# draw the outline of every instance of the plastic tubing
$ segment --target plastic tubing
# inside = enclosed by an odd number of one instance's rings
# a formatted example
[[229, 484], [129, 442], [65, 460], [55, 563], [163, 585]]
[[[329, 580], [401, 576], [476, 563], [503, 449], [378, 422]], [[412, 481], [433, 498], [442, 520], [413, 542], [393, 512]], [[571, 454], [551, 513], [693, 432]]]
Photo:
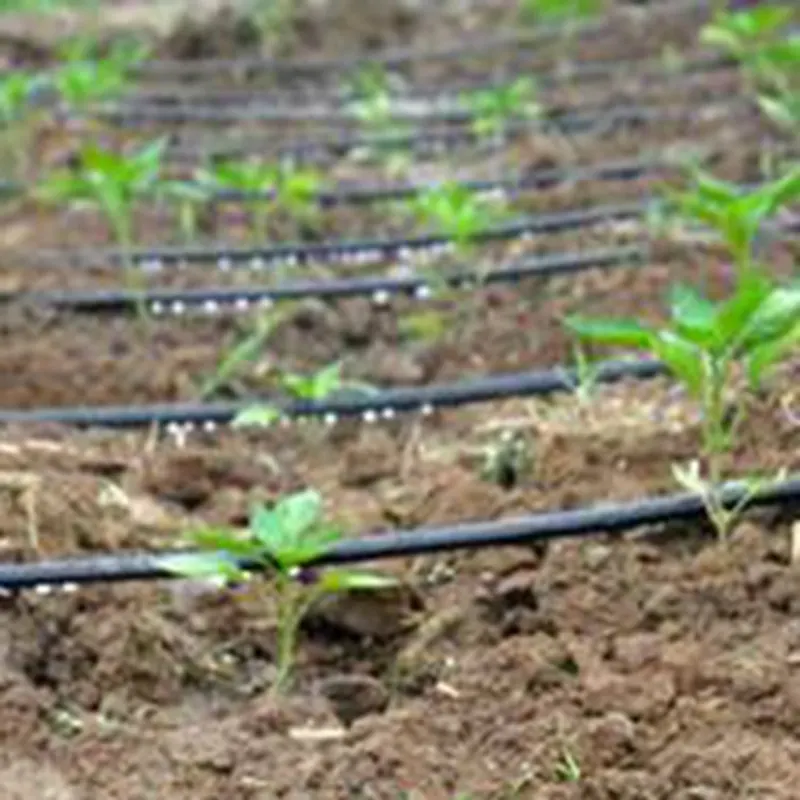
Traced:
[[[563, 511], [552, 511], [513, 518], [385, 532], [339, 542], [306, 567], [359, 563], [371, 560], [412, 557], [457, 550], [473, 550], [491, 547], [526, 546], [567, 537], [585, 537], [605, 533], [620, 533], [644, 526], [700, 520], [707, 514], [699, 495], [684, 493], [621, 503]], [[70, 591], [84, 584], [179, 578], [162, 564], [166, 558], [191, 552], [171, 550], [160, 553], [133, 553], [58, 559], [30, 563], [0, 564], [0, 589], [7, 593], [27, 589], [37, 589], [43, 593], [59, 589]], [[795, 478], [775, 485], [748, 498], [743, 509], [800, 502], [800, 479]], [[750, 490], [746, 484], [732, 482], [721, 489], [722, 503], [729, 509], [742, 501]], [[237, 564], [244, 569], [258, 570], [261, 565], [240, 559]]]

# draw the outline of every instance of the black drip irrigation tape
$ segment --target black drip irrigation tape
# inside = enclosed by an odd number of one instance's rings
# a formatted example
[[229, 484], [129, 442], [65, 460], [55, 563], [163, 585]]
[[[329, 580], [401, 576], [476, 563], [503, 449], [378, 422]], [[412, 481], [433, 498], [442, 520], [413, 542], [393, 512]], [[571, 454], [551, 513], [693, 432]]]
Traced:
[[[477, 194], [499, 192], [509, 196], [533, 189], [548, 188], [559, 184], [586, 181], [628, 181], [651, 175], [668, 168], [668, 164], [649, 159], [630, 159], [572, 168], [548, 168], [534, 170], [523, 176], [492, 179], [473, 179], [454, 181], [461, 187]], [[441, 186], [443, 182], [419, 182], [369, 185], [345, 184], [330, 190], [322, 190], [315, 197], [316, 202], [322, 209], [345, 205], [366, 205], [413, 198]], [[244, 192], [235, 190], [222, 189], [211, 192], [209, 203], [239, 202], [256, 199], [271, 199], [275, 197], [275, 192]], [[0, 181], [0, 197], [28, 193], [34, 188], [10, 181]]]
[[[624, 533], [647, 526], [659, 526], [703, 520], [707, 514], [702, 498], [695, 494], [683, 493], [628, 502], [533, 514], [519, 517], [377, 533], [336, 543], [326, 552], [304, 566], [310, 568], [386, 559], [416, 557], [449, 551], [532, 545], [562, 538]], [[164, 561], [172, 557], [189, 555], [198, 552], [189, 550], [166, 550], [160, 553], [129, 553], [67, 558], [27, 563], [0, 563], [0, 588], [5, 594], [33, 589], [45, 594], [54, 591], [73, 591], [84, 585], [182, 578], [166, 568]], [[755, 494], [744, 483], [730, 483], [721, 488], [721, 503], [730, 510], [741, 504], [743, 510], [800, 503], [800, 479], [791, 479], [773, 485]], [[229, 556], [240, 567], [254, 572], [263, 570], [263, 565]]]
[[[134, 67], [133, 73], [140, 76], [150, 75], [174, 77], [201, 77], [205, 75], [217, 76], [225, 71], [240, 75], [244, 72], [273, 73], [283, 76], [327, 75], [369, 65], [379, 65], [395, 68], [414, 63], [456, 61], [480, 55], [490, 55], [498, 50], [506, 52], [516, 47], [523, 48], [533, 46], [565, 36], [566, 30], [562, 24], [538, 25], [532, 30], [517, 28], [511, 32], [469, 41], [462, 41], [437, 49], [420, 50], [411, 48], [399, 48], [366, 55], [350, 55], [337, 58], [295, 59], [279, 59], [262, 57], [231, 59], [208, 59], [188, 61], [166, 60], [150, 60]], [[625, 13], [584, 21], [572, 26], [572, 36], [592, 35], [622, 24], [628, 19], [644, 19], [641, 11], [630, 9]], [[651, 5], [647, 10], [647, 21], [652, 22], [655, 15], [662, 14], [674, 17], [684, 13], [708, 13], [710, 4], [701, 0], [671, 1]]]
[[[364, 125], [355, 114], [346, 109], [321, 106], [276, 105], [267, 103], [236, 106], [188, 104], [188, 105], [124, 102], [106, 103], [90, 107], [84, 115], [123, 126], [154, 123], [179, 125], [196, 123], [229, 124], [240, 122], [254, 122], [287, 124]], [[567, 109], [544, 110], [539, 118], [527, 124], [533, 129], [545, 129], [550, 125], [568, 131], [586, 121], [619, 113], [653, 118], [661, 113], [705, 109], [709, 103], [695, 103], [690, 105], [685, 103], [672, 109], [666, 106], [647, 107], [634, 105], [610, 107], [582, 105]], [[469, 108], [441, 107], [424, 101], [415, 105], [398, 103], [392, 110], [391, 120], [398, 123], [466, 125], [475, 119], [476, 113]], [[739, 92], [718, 93], [717, 105], [733, 105], [742, 98]]]
[[435, 287], [428, 279], [419, 276], [397, 277], [372, 277], [318, 281], [292, 281], [273, 286], [213, 287], [193, 290], [177, 289], [152, 290], [142, 293], [126, 290], [93, 290], [89, 291], [10, 293], [0, 297], [4, 301], [20, 301], [77, 313], [138, 313], [143, 305], [153, 315], [169, 314], [175, 316], [196, 312], [210, 315], [231, 311], [244, 313], [256, 307], [267, 308], [277, 303], [311, 298], [332, 301], [353, 297], [370, 297], [376, 305], [386, 305], [395, 295], [406, 295], [418, 300], [430, 299], [442, 284], [457, 290], [473, 289], [480, 286], [517, 282], [531, 278], [541, 278], [572, 274], [591, 269], [643, 265], [647, 249], [638, 245], [578, 252], [524, 258], [488, 272], [464, 269], [438, 276]]
[[[665, 68], [663, 59], [640, 59], [610, 62], [565, 64], [552, 71], [534, 76], [537, 89], [558, 87], [568, 79], [582, 84], [612, 78], [616, 75], [629, 76], [633, 74], [640, 80], [647, 78], [648, 84], [705, 76], [710, 73], [736, 68], [737, 64], [733, 59], [720, 56], [707, 56], [675, 64], [674, 68]], [[329, 92], [312, 94], [289, 90], [277, 92], [255, 89], [216, 88], [189, 84], [173, 84], [162, 86], [157, 85], [141, 87], [126, 97], [134, 102], [178, 102], [202, 100], [207, 103], [240, 104], [256, 101], [262, 104], [275, 103], [292, 99], [326, 101], [337, 105], [360, 98], [352, 90], [340, 89]], [[461, 80], [444, 84], [404, 85], [390, 90], [393, 101], [417, 101], [440, 102], [468, 93], [501, 88], [522, 77], [530, 77], [530, 68], [510, 63], [508, 71], [500, 72], [495, 66], [490, 75], [480, 74]]]
[[[215, 263], [219, 270], [228, 271], [238, 264], [257, 270], [276, 264], [291, 266], [308, 263], [351, 263], [362, 265], [381, 263], [388, 259], [413, 260], [413, 255], [423, 253], [431, 255], [454, 252], [454, 245], [446, 235], [432, 234], [415, 237], [365, 240], [344, 240], [309, 244], [293, 243], [263, 247], [207, 246], [171, 246], [136, 248], [125, 252], [118, 249], [61, 251], [39, 251], [33, 256], [51, 262], [55, 260], [83, 264], [111, 263], [120, 266], [130, 263], [150, 273], [157, 272], [169, 265], [181, 267], [190, 264]], [[623, 220], [638, 219], [647, 213], [648, 204], [639, 202], [533, 215], [519, 220], [487, 228], [475, 233], [473, 241], [477, 243], [512, 240], [534, 235], [581, 228]]]
[[[603, 133], [607, 134], [624, 127], [632, 127], [694, 119], [699, 114], [712, 114], [750, 111], [750, 106], [745, 101], [674, 107], [631, 107], [619, 108], [598, 114], [570, 112], [551, 114], [549, 118], [530, 121], [512, 121], [504, 128], [504, 137], [497, 141], [501, 146], [516, 138], [533, 134], [587, 135]], [[418, 130], [387, 135], [347, 134], [316, 138], [276, 147], [273, 151], [276, 157], [325, 161], [360, 151], [378, 151], [388, 148], [407, 148], [419, 155], [426, 152], [436, 155], [444, 155], [457, 146], [479, 145], [496, 149], [498, 144], [483, 139], [476, 134], [471, 126], [455, 126], [448, 128]], [[263, 137], [255, 137], [232, 144], [216, 144], [212, 147], [186, 144], [175, 144], [169, 152], [171, 159], [180, 161], [239, 157], [265, 152]]]
[[[543, 370], [494, 375], [447, 384], [418, 387], [400, 387], [376, 391], [348, 392], [319, 401], [302, 400], [282, 402], [280, 398], [254, 398], [244, 401], [213, 403], [189, 403], [124, 406], [40, 408], [28, 410], [0, 410], [0, 425], [51, 423], [83, 428], [98, 427], [126, 429], [164, 425], [173, 433], [188, 432], [199, 426], [208, 431], [230, 423], [244, 410], [257, 405], [270, 404], [281, 410], [283, 424], [291, 424], [292, 419], [315, 418], [331, 425], [344, 418], [359, 418], [368, 423], [392, 419], [399, 413], [417, 412], [427, 415], [438, 409], [519, 397], [540, 396], [574, 390], [580, 383], [575, 370], [567, 366]], [[667, 374], [663, 363], [648, 359], [636, 360], [614, 360], [598, 363], [595, 381], [609, 383], [626, 379], [647, 379]]]

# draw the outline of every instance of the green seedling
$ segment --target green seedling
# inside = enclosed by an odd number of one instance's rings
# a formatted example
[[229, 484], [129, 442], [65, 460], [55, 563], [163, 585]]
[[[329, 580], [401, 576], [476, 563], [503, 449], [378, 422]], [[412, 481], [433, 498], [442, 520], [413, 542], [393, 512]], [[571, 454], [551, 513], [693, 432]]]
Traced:
[[573, 47], [575, 35], [580, 23], [600, 14], [604, 7], [604, 0], [519, 0], [519, 10], [521, 19], [524, 24], [558, 24], [563, 26], [563, 33], [561, 37], [562, 52], [567, 53], [571, 51]]
[[[784, 32], [791, 22], [794, 12], [789, 5], [777, 5], [765, 4], [744, 11], [718, 13], [711, 24], [701, 30], [701, 41], [719, 49], [739, 62], [742, 72], [746, 90], [764, 108], [761, 98], [784, 97], [797, 91], [797, 81], [800, 74], [800, 39], [797, 35], [784, 37]], [[769, 113], [769, 104], [766, 112], [773, 120], [775, 115]]]
[[[662, 328], [648, 326], [633, 320], [608, 320], [571, 317], [565, 323], [581, 340], [605, 345], [627, 347], [646, 351], [663, 362], [701, 408], [701, 451], [707, 462], [708, 475], [702, 495], [711, 520], [716, 525], [720, 539], [726, 539], [736, 518], [729, 515], [721, 502], [719, 488], [722, 482], [722, 458], [732, 447], [745, 410], [743, 399], [735, 393], [737, 375], [743, 368], [753, 388], [759, 386], [766, 372], [787, 357], [800, 343], [800, 284], [780, 286], [754, 268], [740, 274], [736, 290], [728, 300], [714, 304], [687, 285], [677, 285], [672, 288], [669, 299], [670, 323]], [[700, 480], [698, 471], [690, 485], [696, 489]], [[729, 402], [733, 404], [733, 417], [729, 416]]]
[[81, 149], [78, 168], [53, 173], [41, 181], [36, 191], [37, 196], [46, 202], [84, 204], [99, 208], [105, 216], [122, 250], [127, 252], [133, 244], [133, 212], [135, 203], [144, 196], [155, 192], [160, 174], [163, 154], [167, 145], [166, 137], [151, 143], [129, 155], [121, 154], [90, 144]]
[[29, 133], [29, 122], [32, 111], [29, 103], [34, 92], [41, 84], [41, 77], [24, 73], [13, 73], [0, 79], [0, 136], [2, 136], [4, 155], [4, 162], [8, 162], [7, 173], [14, 173], [23, 178], [27, 172], [30, 159], [26, 143]]
[[322, 187], [322, 178], [318, 170], [308, 167], [301, 167], [291, 162], [284, 162], [276, 169], [275, 198], [278, 207], [288, 212], [291, 216], [304, 223], [312, 222], [318, 215], [318, 208], [317, 197]]
[[73, 112], [82, 110], [95, 102], [119, 98], [129, 89], [131, 82], [129, 77], [130, 69], [148, 55], [148, 49], [135, 41], [121, 41], [102, 57], [97, 53], [97, 42], [91, 37], [79, 37], [67, 43], [61, 51], [65, 62], [51, 75], [51, 81], [66, 109]]
[[694, 169], [694, 186], [685, 192], [667, 192], [667, 197], [676, 214], [680, 217], [691, 222], [708, 225], [718, 233], [729, 250], [739, 271], [744, 271], [750, 267], [754, 249], [765, 222], [783, 208], [800, 198], [800, 166], [796, 166], [785, 175], [749, 191], [735, 184], [714, 178], [698, 169]]
[[388, 172], [392, 175], [400, 174], [409, 166], [410, 158], [407, 147], [397, 143], [397, 139], [402, 137], [408, 130], [408, 126], [398, 123], [394, 118], [394, 103], [392, 95], [392, 80], [388, 73], [379, 65], [368, 65], [358, 72], [352, 82], [348, 93], [351, 97], [346, 106], [350, 114], [358, 121], [365, 132], [375, 137], [377, 141], [365, 150], [370, 157], [376, 157], [384, 162]]
[[800, 92], [783, 92], [772, 96], [763, 95], [758, 98], [759, 106], [768, 118], [785, 131], [796, 138], [800, 135]]
[[548, 23], [567, 22], [591, 17], [601, 12], [603, 8], [602, 0], [520, 0], [520, 10], [524, 20], [534, 23]]
[[476, 137], [489, 139], [501, 136], [510, 122], [516, 119], [531, 119], [541, 114], [541, 108], [536, 101], [536, 85], [531, 78], [521, 77], [506, 85], [465, 94], [462, 99], [473, 115], [472, 127]]
[[273, 198], [271, 193], [275, 191], [278, 181], [278, 174], [274, 165], [254, 161], [224, 161], [197, 172], [196, 179], [200, 185], [215, 190], [229, 190], [239, 192], [246, 196], [245, 205], [251, 217], [253, 229], [253, 238], [256, 243], [264, 243], [268, 237], [268, 221], [273, 205]]
[[765, 51], [773, 45], [791, 21], [793, 12], [790, 6], [778, 4], [762, 4], [746, 10], [730, 11], [724, 10], [717, 13], [711, 22], [700, 31], [700, 42], [716, 48], [736, 59], [742, 66], [749, 78], [757, 79], [760, 73], [760, 63]]
[[183, 180], [163, 180], [157, 185], [156, 192], [159, 198], [177, 206], [178, 224], [182, 238], [187, 244], [191, 244], [197, 237], [198, 227], [198, 219], [202, 208], [206, 206], [212, 196], [212, 192], [208, 186], [195, 181]]
[[[346, 389], [352, 389], [361, 392], [374, 392], [373, 388], [363, 383], [342, 380], [342, 362], [335, 362], [310, 375], [304, 375], [288, 372], [282, 373], [279, 377], [280, 385], [288, 395], [296, 400], [315, 402], [320, 402], [334, 394]], [[233, 423], [234, 427], [267, 427], [280, 418], [282, 412], [276, 406], [266, 405], [246, 409], [236, 416]]]
[[465, 254], [469, 253], [481, 231], [504, 216], [505, 210], [503, 203], [486, 199], [462, 185], [455, 182], [447, 182], [427, 191], [408, 202], [411, 210], [422, 224], [433, 227], [437, 232], [452, 241], [460, 253]]
[[203, 385], [200, 391], [201, 397], [205, 399], [215, 394], [221, 389], [230, 385], [242, 369], [250, 365], [262, 355], [267, 342], [282, 322], [289, 316], [290, 306], [283, 306], [260, 314], [256, 319], [253, 330], [240, 342], [224, 355], [214, 374]]
[[409, 339], [431, 342], [441, 339], [447, 333], [447, 322], [441, 312], [432, 310], [412, 313], [401, 318], [398, 323], [398, 327], [402, 336]]
[[189, 578], [215, 580], [226, 584], [250, 584], [256, 576], [272, 576], [277, 604], [277, 623], [276, 674], [272, 690], [282, 692], [289, 688], [296, 656], [298, 634], [303, 620], [315, 604], [326, 595], [350, 591], [375, 591], [395, 586], [397, 581], [387, 576], [369, 572], [308, 566], [326, 554], [330, 548], [343, 538], [342, 530], [324, 518], [322, 497], [312, 489], [282, 497], [272, 508], [260, 505], [253, 508], [248, 529], [244, 532], [214, 528], [203, 528], [189, 534], [189, 541], [205, 552], [165, 557], [160, 564], [174, 574]]
[[167, 139], [161, 138], [128, 155], [121, 154], [90, 144], [82, 149], [77, 169], [54, 172], [42, 180], [35, 189], [35, 196], [46, 203], [69, 204], [99, 209], [105, 217], [122, 252], [125, 262], [129, 288], [136, 291], [141, 290], [139, 270], [131, 263], [130, 254], [134, 239], [133, 219], [135, 205], [142, 198], [156, 192]]
[[582, 771], [579, 763], [575, 756], [567, 749], [564, 750], [554, 770], [556, 779], [561, 782], [568, 783], [577, 783], [581, 781], [582, 777]]

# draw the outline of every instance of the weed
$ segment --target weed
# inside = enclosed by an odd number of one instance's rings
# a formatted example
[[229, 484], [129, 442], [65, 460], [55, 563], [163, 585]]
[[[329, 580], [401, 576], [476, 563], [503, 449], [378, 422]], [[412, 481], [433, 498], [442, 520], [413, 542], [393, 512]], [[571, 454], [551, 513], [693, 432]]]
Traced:
[[280, 692], [289, 688], [296, 656], [297, 638], [302, 621], [316, 602], [326, 595], [354, 590], [363, 591], [378, 590], [395, 585], [394, 579], [380, 574], [340, 569], [322, 569], [305, 566], [324, 555], [344, 535], [340, 529], [324, 519], [322, 497], [312, 489], [282, 497], [273, 508], [258, 505], [251, 511], [249, 528], [245, 533], [217, 528], [203, 528], [190, 533], [189, 540], [205, 552], [167, 557], [160, 561], [166, 570], [185, 577], [215, 579], [227, 584], [250, 583], [256, 573], [268, 572], [273, 576], [277, 606], [277, 632], [276, 675], [272, 690]]

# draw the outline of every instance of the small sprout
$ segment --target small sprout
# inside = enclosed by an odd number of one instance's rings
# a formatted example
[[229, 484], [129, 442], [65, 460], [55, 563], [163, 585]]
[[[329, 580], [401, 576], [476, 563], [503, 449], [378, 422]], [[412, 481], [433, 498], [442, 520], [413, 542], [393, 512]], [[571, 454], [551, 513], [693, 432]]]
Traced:
[[566, 783], [577, 783], [581, 781], [582, 777], [582, 771], [579, 763], [574, 755], [569, 750], [565, 748], [555, 768], [555, 776], [558, 781]]
[[240, 342], [225, 353], [215, 372], [203, 385], [200, 392], [202, 398], [207, 398], [222, 389], [229, 386], [244, 367], [250, 365], [260, 357], [269, 339], [274, 333], [278, 326], [287, 318], [290, 307], [286, 306], [281, 309], [271, 309], [265, 313], [261, 313], [256, 319], [253, 330]]
[[532, 119], [542, 112], [536, 101], [536, 86], [531, 78], [521, 77], [506, 85], [474, 92], [463, 95], [463, 101], [473, 114], [472, 128], [477, 137], [493, 139], [501, 136], [510, 122], [516, 119]]
[[192, 243], [197, 235], [199, 210], [208, 203], [212, 195], [210, 188], [206, 185], [194, 181], [184, 180], [163, 180], [158, 185], [156, 191], [161, 198], [177, 205], [178, 215], [178, 222], [182, 238], [188, 244]]
[[469, 253], [479, 233], [489, 225], [503, 217], [505, 209], [502, 203], [485, 200], [469, 189], [455, 182], [448, 182], [426, 191], [409, 202], [411, 210], [423, 224], [436, 226], [437, 232], [451, 240], [462, 253]]
[[568, 22], [591, 17], [601, 12], [603, 7], [602, 0], [520, 0], [520, 10], [524, 20], [535, 23], [545, 23]]
[[357, 74], [352, 82], [348, 93], [351, 97], [346, 106], [350, 115], [357, 120], [366, 132], [376, 137], [377, 141], [366, 149], [368, 156], [382, 159], [391, 175], [402, 173], [408, 166], [410, 159], [407, 146], [397, 144], [396, 140], [405, 134], [408, 128], [394, 120], [394, 102], [391, 94], [393, 79], [380, 65], [368, 65]]
[[447, 323], [442, 313], [438, 311], [423, 311], [406, 315], [400, 319], [398, 325], [401, 335], [407, 338], [429, 342], [441, 339], [447, 333]]
[[[373, 388], [359, 382], [344, 381], [341, 374], [342, 366], [341, 362], [335, 362], [310, 375], [304, 375], [293, 373], [282, 373], [279, 377], [280, 385], [290, 396], [296, 400], [318, 403], [346, 389], [370, 393], [374, 392]], [[235, 427], [267, 427], [280, 418], [281, 412], [277, 407], [268, 405], [248, 408], [238, 414], [233, 423]]]
[[200, 186], [213, 191], [226, 190], [242, 193], [245, 197], [245, 205], [251, 215], [254, 242], [261, 244], [267, 240], [268, 228], [268, 220], [272, 207], [272, 198], [271, 193], [275, 190], [278, 178], [275, 166], [258, 160], [242, 161], [226, 160], [197, 171], [195, 178]]
[[308, 566], [325, 555], [343, 536], [343, 531], [324, 519], [322, 497], [312, 489], [282, 497], [272, 508], [257, 506], [251, 511], [249, 529], [244, 532], [204, 527], [189, 534], [189, 540], [204, 552], [165, 557], [160, 561], [163, 568], [180, 576], [239, 584], [252, 582], [256, 574], [267, 572], [272, 575], [277, 605], [277, 631], [276, 674], [273, 690], [281, 693], [289, 687], [296, 656], [297, 639], [302, 621], [315, 604], [326, 595], [350, 591], [373, 591], [396, 586], [395, 579], [380, 574], [336, 568], [326, 569]]

